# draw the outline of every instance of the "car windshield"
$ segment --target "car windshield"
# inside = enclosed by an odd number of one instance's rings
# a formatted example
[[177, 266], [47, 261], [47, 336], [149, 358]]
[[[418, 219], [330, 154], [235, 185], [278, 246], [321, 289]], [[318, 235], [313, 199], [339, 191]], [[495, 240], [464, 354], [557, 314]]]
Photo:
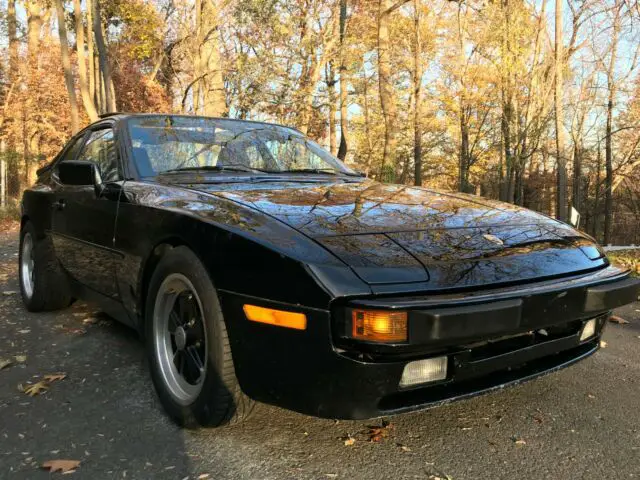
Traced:
[[303, 174], [308, 173], [338, 175], [357, 175], [318, 145], [295, 130], [280, 126], [234, 120], [181, 116], [130, 117], [128, 125], [134, 159], [142, 177], [166, 173], [194, 170], [248, 172], [265, 174], [282, 173]]

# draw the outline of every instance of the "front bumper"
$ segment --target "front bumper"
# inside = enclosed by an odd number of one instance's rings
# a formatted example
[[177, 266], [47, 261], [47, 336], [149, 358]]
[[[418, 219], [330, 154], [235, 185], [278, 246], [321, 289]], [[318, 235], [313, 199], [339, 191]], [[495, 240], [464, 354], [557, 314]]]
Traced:
[[[330, 418], [364, 419], [430, 407], [525, 381], [572, 364], [596, 352], [609, 310], [637, 299], [640, 283], [612, 267], [595, 273], [572, 279], [499, 290], [450, 295], [352, 300], [334, 308], [333, 312], [277, 303], [224, 291], [220, 293], [230, 338], [236, 373], [243, 391], [254, 399], [311, 415]], [[401, 308], [410, 310], [410, 341], [408, 345], [372, 345], [340, 338], [340, 311], [353, 305], [380, 308]], [[447, 355], [448, 375], [445, 381], [403, 389], [398, 386], [404, 367], [411, 360]], [[248, 321], [243, 317], [242, 306], [247, 303], [302, 312], [307, 316], [307, 329], [302, 332]], [[585, 320], [597, 318], [596, 335], [580, 342], [580, 333]]]

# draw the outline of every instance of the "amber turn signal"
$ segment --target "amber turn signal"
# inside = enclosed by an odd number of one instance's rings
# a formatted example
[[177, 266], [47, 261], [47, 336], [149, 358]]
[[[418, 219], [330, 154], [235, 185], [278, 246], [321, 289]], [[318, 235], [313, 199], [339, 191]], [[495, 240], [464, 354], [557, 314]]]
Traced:
[[244, 312], [248, 320], [269, 324], [281, 327], [303, 330], [306, 330], [306, 316], [301, 313], [291, 312], [261, 307], [253, 305], [245, 304], [243, 307]]
[[367, 341], [391, 343], [400, 342], [406, 342], [408, 338], [407, 317], [407, 312], [364, 310], [352, 310], [352, 334], [353, 338]]

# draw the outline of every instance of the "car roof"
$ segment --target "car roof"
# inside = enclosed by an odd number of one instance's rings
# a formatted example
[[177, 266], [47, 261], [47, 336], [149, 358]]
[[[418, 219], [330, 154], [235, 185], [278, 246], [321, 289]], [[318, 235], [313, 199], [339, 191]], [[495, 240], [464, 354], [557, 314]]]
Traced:
[[259, 121], [253, 120], [237, 119], [226, 117], [214, 117], [199, 115], [176, 114], [172, 113], [137, 113], [115, 112], [111, 112], [107, 113], [99, 114], [99, 120], [88, 126], [88, 127], [105, 119], [124, 120], [137, 117], [171, 117], [194, 118], [217, 120], [236, 122], [259, 124], [264, 125], [275, 126], [290, 129], [300, 133], [303, 133], [296, 128], [288, 125], [279, 124], [271, 122]]

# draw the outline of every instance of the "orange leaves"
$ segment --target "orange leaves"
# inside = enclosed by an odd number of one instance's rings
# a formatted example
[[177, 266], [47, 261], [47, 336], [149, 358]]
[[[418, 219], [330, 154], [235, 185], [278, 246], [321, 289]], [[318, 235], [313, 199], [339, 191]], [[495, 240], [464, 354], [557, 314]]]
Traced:
[[79, 465], [81, 461], [73, 460], [69, 460], [57, 459], [47, 461], [42, 464], [42, 468], [47, 469], [52, 473], [59, 471], [64, 474], [67, 473], [72, 473]]

